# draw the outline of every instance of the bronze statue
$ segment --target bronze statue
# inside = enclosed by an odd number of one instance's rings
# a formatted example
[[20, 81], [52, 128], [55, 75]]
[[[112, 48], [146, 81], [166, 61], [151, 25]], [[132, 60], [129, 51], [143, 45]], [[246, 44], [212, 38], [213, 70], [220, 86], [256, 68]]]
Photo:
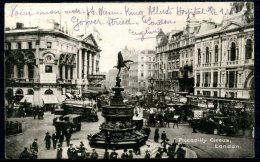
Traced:
[[119, 51], [118, 56], [118, 61], [117, 66], [113, 66], [119, 70], [117, 76], [118, 78], [121, 71], [121, 68], [126, 67], [129, 71], [130, 67], [128, 67], [127, 68], [126, 63], [130, 62], [134, 62], [131, 60], [123, 60], [123, 55], [122, 57], [121, 51]]

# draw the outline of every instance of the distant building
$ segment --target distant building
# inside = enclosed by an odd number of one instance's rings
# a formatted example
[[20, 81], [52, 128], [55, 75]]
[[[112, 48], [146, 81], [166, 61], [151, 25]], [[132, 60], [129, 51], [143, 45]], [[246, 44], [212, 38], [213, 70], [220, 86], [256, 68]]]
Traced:
[[53, 29], [42, 29], [38, 27], [26, 27], [21, 23], [17, 23], [15, 29], [7, 29], [5, 32], [5, 85], [6, 101], [10, 104], [14, 96], [15, 102], [23, 101], [30, 102], [34, 105], [44, 105], [61, 103], [64, 99], [66, 93], [69, 93], [81, 96], [88, 92], [90, 82], [91, 83], [100, 81], [104, 79], [104, 75], [99, 75], [99, 63], [101, 50], [97, 44], [92, 34], [75, 37], [69, 35], [67, 31], [60, 30], [58, 23], [54, 23]]
[[129, 50], [126, 48], [122, 50], [122, 54], [123, 54], [125, 60], [131, 60], [135, 62], [129, 64], [130, 68], [129, 71], [125, 68], [124, 68], [122, 76], [123, 80], [123, 85], [125, 88], [126, 93], [133, 95], [137, 95], [137, 92], [141, 92], [144, 94], [151, 84], [149, 82], [150, 78], [154, 77], [155, 67], [155, 51], [149, 50], [138, 51], [134, 50]]

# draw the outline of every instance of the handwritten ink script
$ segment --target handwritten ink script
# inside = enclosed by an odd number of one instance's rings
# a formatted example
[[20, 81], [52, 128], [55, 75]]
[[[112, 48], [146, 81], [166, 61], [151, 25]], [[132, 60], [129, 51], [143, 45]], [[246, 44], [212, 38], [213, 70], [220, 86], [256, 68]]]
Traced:
[[194, 14], [197, 15], [225, 15], [228, 11], [222, 8], [217, 8], [213, 6], [197, 7], [196, 6], [187, 8], [188, 7], [176, 6], [173, 5], [165, 7], [160, 7], [156, 5], [147, 5], [147, 7], [143, 7], [140, 9], [133, 8], [126, 5], [122, 5], [122, 6], [116, 9], [109, 8], [101, 5], [90, 5], [86, 4], [81, 7], [77, 8], [62, 9], [52, 8], [45, 8], [42, 10], [35, 8], [30, 8], [30, 9], [19, 6], [19, 4], [14, 4], [16, 5], [11, 6], [10, 15], [12, 17], [37, 16], [65, 15], [65, 17], [69, 19], [71, 25], [74, 31], [79, 31], [85, 28], [93, 25], [96, 26], [102, 26], [113, 27], [124, 26], [128, 27], [128, 33], [136, 38], [135, 39], [143, 41], [144, 39], [154, 38], [156, 34], [160, 31], [160, 27], [164, 25], [173, 25], [177, 23], [175, 18], [179, 16]]

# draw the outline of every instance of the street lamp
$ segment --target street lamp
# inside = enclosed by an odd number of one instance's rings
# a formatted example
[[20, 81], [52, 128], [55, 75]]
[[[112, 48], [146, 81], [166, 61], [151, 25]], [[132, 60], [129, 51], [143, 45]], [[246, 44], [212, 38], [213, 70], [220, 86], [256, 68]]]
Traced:
[[150, 79], [151, 87], [151, 92], [152, 90], [151, 95], [151, 103], [153, 103], [153, 89], [154, 79], [152, 78]]

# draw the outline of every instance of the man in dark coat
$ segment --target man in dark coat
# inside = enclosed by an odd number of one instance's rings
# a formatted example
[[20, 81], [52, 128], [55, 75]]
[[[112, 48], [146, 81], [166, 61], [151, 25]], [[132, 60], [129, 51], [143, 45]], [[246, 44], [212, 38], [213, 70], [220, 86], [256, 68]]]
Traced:
[[64, 134], [61, 132], [60, 131], [59, 138], [59, 142], [61, 146], [62, 146], [64, 139]]
[[70, 146], [67, 151], [67, 153], [68, 159], [72, 160], [73, 159], [73, 155], [75, 150], [72, 146], [74, 145], [72, 144], [70, 144]]
[[30, 155], [30, 154], [27, 149], [27, 148], [26, 146], [20, 155], [20, 157], [18, 158], [23, 159], [29, 159]]
[[180, 144], [179, 147], [176, 152], [177, 158], [185, 158], [186, 152], [182, 147], [184, 145]]
[[128, 157], [129, 155], [128, 159], [133, 159], [133, 153], [132, 152], [134, 151], [130, 150], [129, 149], [129, 153]]
[[154, 138], [154, 142], [158, 142], [157, 143], [159, 142], [159, 137], [160, 137], [159, 133], [159, 129], [158, 126], [155, 130]]
[[57, 139], [58, 141], [58, 135], [56, 131], [55, 134], [54, 132], [52, 136], [53, 148], [56, 149]]
[[121, 156], [122, 159], [128, 159], [129, 155], [128, 157], [127, 149], [124, 149], [124, 151]]
[[45, 138], [44, 138], [46, 149], [49, 150], [51, 145], [51, 136], [49, 134], [51, 133], [47, 132]]
[[118, 153], [115, 152], [115, 150], [114, 148], [112, 153], [111, 151], [110, 158], [111, 159], [117, 159]]
[[94, 148], [91, 155], [91, 159], [98, 159], [98, 154], [95, 150]]
[[38, 152], [38, 148], [37, 139], [35, 139], [32, 144], [32, 149], [33, 149], [37, 152]]
[[109, 159], [109, 154], [108, 149], [105, 149], [104, 158], [102, 159]]
[[66, 134], [65, 134], [67, 146], [69, 146], [71, 137], [71, 131], [69, 130], [67, 130]]
[[163, 142], [165, 142], [167, 138], [167, 136], [164, 130], [161, 135], [161, 138]]
[[62, 154], [63, 150], [61, 145], [59, 144], [58, 143], [57, 154], [56, 159], [62, 159]]
[[145, 158], [146, 159], [150, 159], [150, 153], [147, 149], [146, 151], [144, 159]]

